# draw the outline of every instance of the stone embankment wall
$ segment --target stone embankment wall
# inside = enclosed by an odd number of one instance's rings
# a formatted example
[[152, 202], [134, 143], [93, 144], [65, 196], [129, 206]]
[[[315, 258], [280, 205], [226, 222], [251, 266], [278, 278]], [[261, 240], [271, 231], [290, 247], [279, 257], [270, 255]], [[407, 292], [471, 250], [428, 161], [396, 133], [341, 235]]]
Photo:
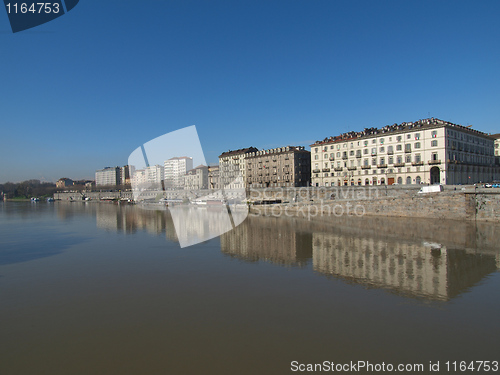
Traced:
[[303, 217], [309, 219], [316, 219], [332, 217], [357, 216], [378, 216], [424, 218], [437, 220], [444, 219], [490, 221], [500, 222], [500, 191], [495, 191], [491, 189], [483, 189], [479, 190], [469, 189], [464, 191], [460, 189], [458, 190], [447, 189], [438, 193], [418, 194], [419, 189], [413, 189], [381, 190], [377, 193], [367, 194], [349, 194], [345, 191], [321, 198], [313, 198], [308, 201], [298, 200], [287, 203], [267, 205], [256, 205], [251, 207], [251, 212], [259, 215], [278, 216]]
[[99, 200], [102, 198], [111, 198], [115, 199], [117, 198], [132, 199], [133, 197], [132, 192], [90, 192], [84, 191], [82, 192], [63, 192], [54, 194], [54, 199], [58, 200], [67, 201], [76, 201], [83, 200], [88, 197], [93, 200]]

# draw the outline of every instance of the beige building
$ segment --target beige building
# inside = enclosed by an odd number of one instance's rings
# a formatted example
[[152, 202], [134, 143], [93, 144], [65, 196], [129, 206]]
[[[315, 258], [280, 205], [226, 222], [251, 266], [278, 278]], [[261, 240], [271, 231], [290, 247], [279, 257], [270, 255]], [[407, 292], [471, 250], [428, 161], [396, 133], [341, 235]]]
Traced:
[[311, 165], [310, 162], [310, 152], [301, 146], [288, 146], [284, 147], [251, 152], [246, 159], [247, 170], [246, 175], [246, 186], [258, 188], [267, 187], [296, 187], [309, 186]]
[[250, 154], [258, 151], [258, 149], [254, 147], [250, 147], [248, 148], [225, 152], [219, 155], [219, 178], [220, 188], [232, 190], [243, 189], [245, 188], [246, 174], [247, 169], [246, 166], [246, 160]]
[[318, 141], [311, 145], [312, 186], [320, 186], [406, 184], [466, 184], [492, 180], [496, 172], [494, 157], [494, 139], [488, 134], [466, 127], [437, 119], [431, 118], [411, 123], [396, 124], [379, 129], [371, 128], [358, 132], [350, 132]]
[[201, 165], [188, 171], [184, 177], [184, 189], [190, 190], [194, 190], [207, 189], [208, 187], [208, 166]]
[[213, 189], [216, 190], [220, 189], [219, 178], [219, 165], [214, 165], [216, 166], [208, 166], [208, 185], [209, 189]]
[[69, 186], [73, 186], [74, 185], [74, 181], [68, 178], [60, 178], [56, 183], [56, 188], [64, 188]]
[[[495, 148], [495, 154], [496, 164], [498, 168], [500, 165], [500, 133], [492, 135], [492, 136], [495, 140], [494, 146]], [[496, 172], [495, 180], [499, 180], [500, 178], [500, 172], [497, 168], [497, 174]]]

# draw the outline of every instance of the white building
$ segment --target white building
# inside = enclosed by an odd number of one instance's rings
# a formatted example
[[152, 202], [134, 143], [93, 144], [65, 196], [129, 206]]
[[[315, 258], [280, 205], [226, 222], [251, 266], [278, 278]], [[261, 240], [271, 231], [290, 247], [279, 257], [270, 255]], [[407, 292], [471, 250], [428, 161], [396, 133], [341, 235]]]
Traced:
[[141, 170], [135, 170], [132, 175], [132, 181], [134, 188], [142, 190], [146, 189], [151, 190], [163, 190], [162, 182], [164, 178], [164, 167], [159, 165], [154, 165]]
[[165, 188], [182, 188], [184, 184], [184, 177], [189, 170], [193, 169], [193, 160], [191, 157], [187, 157], [174, 157], [164, 162], [164, 170]]
[[121, 173], [121, 167], [107, 167], [101, 170], [97, 170], [95, 174], [96, 186], [113, 186], [120, 185], [121, 181], [120, 177]]
[[487, 134], [473, 129], [432, 118], [410, 123], [396, 124], [379, 129], [371, 128], [358, 132], [350, 132], [334, 137], [326, 138], [311, 145], [312, 186], [320, 186], [403, 184], [439, 183], [444, 184], [465, 184], [492, 180], [496, 172], [494, 156], [494, 139]]

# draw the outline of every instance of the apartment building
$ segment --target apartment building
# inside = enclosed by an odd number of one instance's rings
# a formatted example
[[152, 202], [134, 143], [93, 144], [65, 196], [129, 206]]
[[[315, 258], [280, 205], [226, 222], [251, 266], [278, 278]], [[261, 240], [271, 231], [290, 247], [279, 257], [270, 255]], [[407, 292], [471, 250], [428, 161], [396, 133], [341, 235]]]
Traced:
[[194, 190], [207, 189], [208, 187], [208, 166], [201, 165], [197, 167], [188, 171], [184, 177], [184, 189], [190, 190]]
[[413, 122], [392, 125], [381, 128], [367, 128], [363, 131], [345, 133], [338, 136], [326, 138], [311, 145], [312, 186], [368, 185], [417, 184], [468, 184], [493, 180], [499, 169], [495, 167], [494, 138], [487, 134], [470, 128], [433, 118]]
[[230, 150], [219, 155], [219, 181], [220, 187], [225, 189], [234, 190], [246, 188], [245, 182], [247, 169], [246, 160], [249, 155], [258, 151], [258, 149], [254, 147], [251, 147], [232, 151]]
[[[494, 141], [495, 153], [496, 165], [499, 166], [500, 166], [500, 133], [492, 135], [492, 137], [496, 140]], [[495, 178], [496, 180], [500, 179], [500, 171], [497, 171], [497, 175]]]
[[113, 186], [120, 185], [121, 181], [121, 167], [107, 167], [101, 170], [97, 170], [95, 174], [96, 186]]
[[164, 167], [165, 189], [178, 189], [184, 187], [184, 177], [189, 170], [193, 169], [193, 158], [184, 156], [182, 157], [174, 157], [164, 162]]
[[246, 177], [246, 186], [255, 188], [270, 187], [294, 187], [309, 186], [311, 173], [310, 152], [301, 146], [288, 146], [266, 150], [254, 151], [248, 154], [246, 161], [247, 168]]
[[208, 187], [211, 189], [220, 189], [219, 176], [219, 165], [214, 165], [216, 166], [208, 166]]

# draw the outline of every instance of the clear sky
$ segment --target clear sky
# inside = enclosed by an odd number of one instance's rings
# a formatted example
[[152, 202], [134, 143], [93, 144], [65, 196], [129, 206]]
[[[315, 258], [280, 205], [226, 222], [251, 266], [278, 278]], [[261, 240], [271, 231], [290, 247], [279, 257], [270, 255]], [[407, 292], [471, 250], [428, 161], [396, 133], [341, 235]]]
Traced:
[[248, 1], [82, 0], [71, 12], [49, 23], [15, 34], [11, 32], [6, 11], [0, 8], [0, 117], [0, 182], [19, 181], [32, 178], [54, 181], [61, 177], [93, 179], [95, 170], [106, 166], [125, 165], [130, 153], [142, 144], [165, 133], [196, 124], [207, 162], [216, 164], [218, 155], [224, 151], [252, 146], [266, 148], [290, 145], [308, 145], [316, 140], [347, 131], [435, 117], [491, 133], [499, 133], [500, 73], [500, 1], [376, 1], [254, 0]]

